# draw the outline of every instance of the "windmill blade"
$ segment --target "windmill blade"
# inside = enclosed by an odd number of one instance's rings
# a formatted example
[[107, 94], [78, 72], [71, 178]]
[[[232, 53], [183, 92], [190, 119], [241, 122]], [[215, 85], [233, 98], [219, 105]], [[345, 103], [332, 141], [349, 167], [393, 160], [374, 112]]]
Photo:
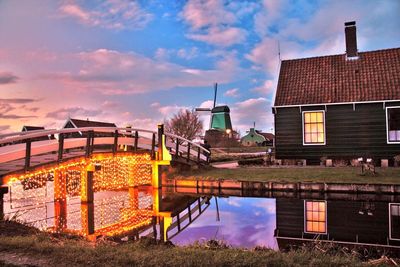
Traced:
[[211, 109], [209, 108], [195, 108], [195, 111], [198, 112], [211, 112]]

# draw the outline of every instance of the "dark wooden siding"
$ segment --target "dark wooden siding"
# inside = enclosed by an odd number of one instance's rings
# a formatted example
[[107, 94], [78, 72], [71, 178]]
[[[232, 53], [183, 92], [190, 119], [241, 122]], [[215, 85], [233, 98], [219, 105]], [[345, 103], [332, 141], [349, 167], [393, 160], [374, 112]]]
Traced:
[[[386, 119], [386, 109], [384, 109], [383, 103], [365, 103], [355, 105], [355, 110], [353, 110], [353, 105], [336, 105], [326, 106], [325, 118], [326, 122], [326, 145], [319, 145], [303, 146], [302, 119], [302, 115], [301, 111], [318, 110], [325, 110], [325, 106], [318, 106], [300, 107], [277, 108], [275, 115], [276, 151], [276, 159], [306, 159], [314, 163], [319, 162], [321, 157], [350, 159], [364, 156], [371, 157], [377, 160], [384, 159], [392, 160], [395, 155], [400, 154], [400, 144], [387, 144]], [[400, 105], [400, 102], [387, 104], [386, 106], [391, 106]]]
[[[388, 203], [382, 202], [369, 203], [372, 215], [365, 214], [359, 214], [359, 210], [363, 210], [363, 202], [353, 201], [327, 201], [327, 234], [320, 238], [327, 239], [329, 234], [329, 239], [338, 241], [355, 242], [358, 238], [358, 242], [380, 244], [387, 244], [389, 235], [389, 226]], [[305, 238], [314, 238], [315, 234], [308, 234], [304, 233], [304, 200], [300, 199], [276, 199], [276, 227], [278, 236], [284, 237]], [[400, 241], [390, 240], [389, 244], [400, 245]]]

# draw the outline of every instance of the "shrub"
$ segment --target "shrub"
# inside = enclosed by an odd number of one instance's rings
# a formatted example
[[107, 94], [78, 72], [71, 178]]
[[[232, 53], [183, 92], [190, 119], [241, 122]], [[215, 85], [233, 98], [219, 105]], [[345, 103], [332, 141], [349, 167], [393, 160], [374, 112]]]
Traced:
[[242, 166], [247, 165], [263, 165], [264, 163], [264, 159], [262, 158], [255, 158], [251, 159], [242, 159], [238, 161], [238, 164]]

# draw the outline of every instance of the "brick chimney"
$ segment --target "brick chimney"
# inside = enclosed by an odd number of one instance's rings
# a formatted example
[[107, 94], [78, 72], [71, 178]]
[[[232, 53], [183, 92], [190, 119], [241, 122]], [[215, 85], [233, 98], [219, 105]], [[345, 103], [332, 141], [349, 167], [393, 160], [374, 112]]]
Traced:
[[352, 22], [346, 22], [344, 23], [345, 27], [345, 36], [346, 48], [346, 52], [347, 58], [356, 58], [358, 57], [357, 48], [356, 28], [356, 22], [354, 21], [350, 21]]

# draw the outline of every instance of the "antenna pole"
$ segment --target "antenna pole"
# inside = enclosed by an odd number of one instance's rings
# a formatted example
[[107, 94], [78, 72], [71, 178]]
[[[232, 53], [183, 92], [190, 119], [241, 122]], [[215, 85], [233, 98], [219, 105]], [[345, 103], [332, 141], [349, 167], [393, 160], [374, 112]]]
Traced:
[[279, 62], [281, 62], [281, 54], [280, 47], [280, 43], [278, 40], [278, 54]]
[[215, 108], [216, 104], [217, 90], [217, 86], [218, 86], [216, 82], [215, 85], [214, 90], [215, 88], [214, 97], [214, 101], [213, 108]]

